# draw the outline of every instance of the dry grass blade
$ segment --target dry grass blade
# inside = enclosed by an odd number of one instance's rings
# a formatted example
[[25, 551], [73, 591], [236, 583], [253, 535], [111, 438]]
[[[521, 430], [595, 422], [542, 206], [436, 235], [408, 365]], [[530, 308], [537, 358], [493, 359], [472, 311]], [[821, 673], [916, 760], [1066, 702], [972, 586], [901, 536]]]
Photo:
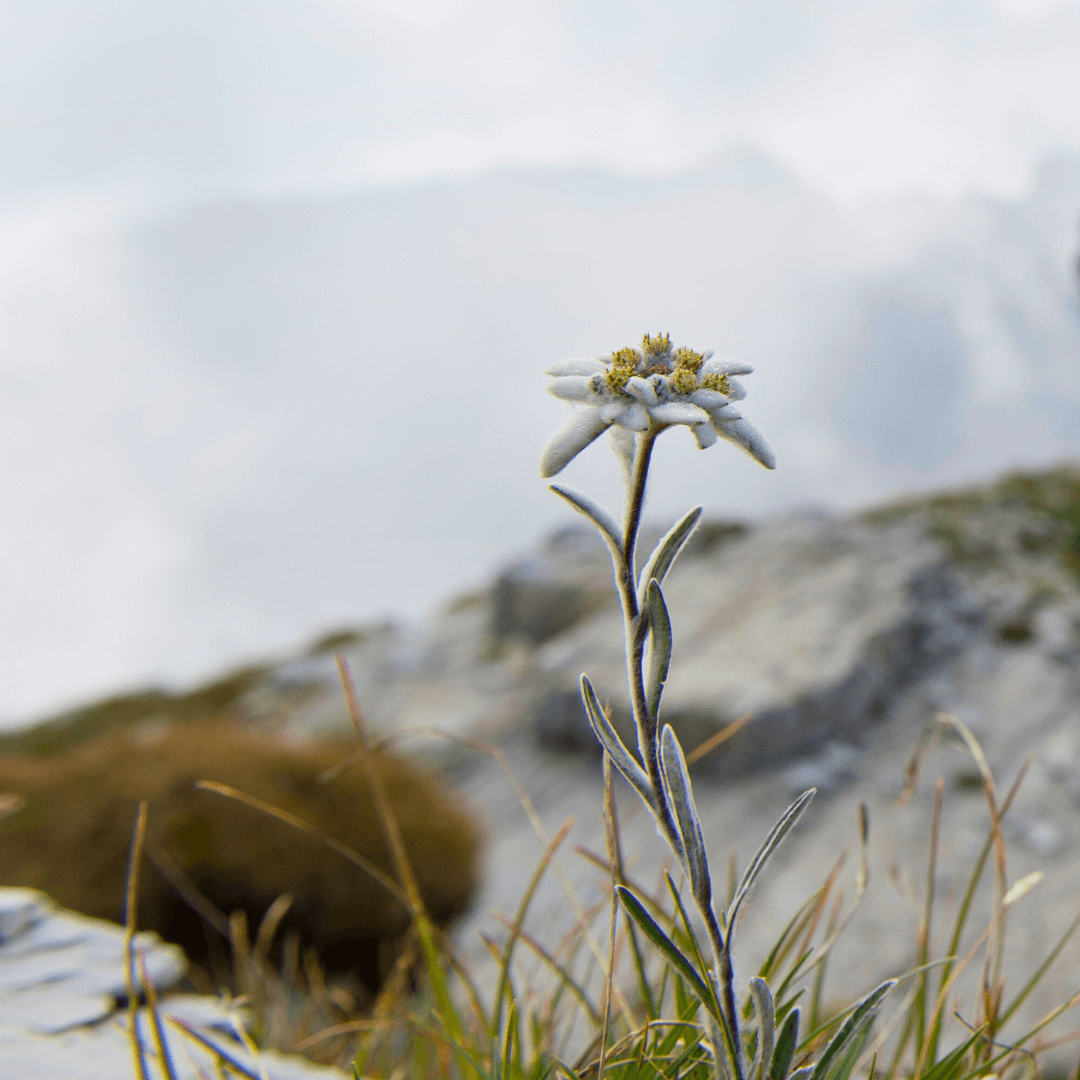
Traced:
[[141, 1080], [149, 1080], [145, 1057], [138, 1028], [139, 996], [136, 989], [134, 949], [138, 901], [139, 871], [145, 839], [148, 806], [145, 800], [139, 804], [134, 825], [127, 875], [125, 898], [125, 935], [124, 942], [125, 976], [128, 999], [129, 1038], [137, 1077]]
[[319, 840], [347, 860], [366, 872], [392, 895], [408, 910], [409, 906], [408, 898], [396, 882], [371, 862], [344, 844], [292, 814], [255, 797], [246, 794], [228, 785], [208, 780], [198, 780], [195, 785], [199, 789], [210, 791], [245, 804], [279, 820]]
[[615, 948], [618, 918], [618, 895], [615, 888], [618, 883], [616, 868], [620, 860], [617, 850], [615, 813], [612, 780], [612, 765], [610, 756], [605, 750], [602, 760], [603, 792], [603, 812], [608, 858], [611, 868], [612, 897], [611, 901], [610, 924], [606, 972], [604, 1006], [600, 1034], [600, 1044], [597, 1071], [602, 1077], [607, 1053], [607, 1041], [610, 1022], [610, 1012], [615, 964]]
[[139, 948], [138, 953], [139, 970], [141, 981], [146, 997], [158, 1058], [167, 1080], [177, 1080], [177, 1075], [161, 1022], [156, 989], [146, 967], [144, 951]]
[[754, 715], [752, 711], [749, 711], [705, 740], [686, 755], [686, 765], [692, 765], [723, 744], [744, 728]]
[[288, 893], [283, 893], [271, 905], [265, 913], [260, 923], [253, 949], [253, 957], [260, 962], [266, 961], [273, 939], [281, 923], [294, 901], [294, 897]]
[[[589, 1017], [590, 1021], [599, 1029], [604, 1021], [600, 1012], [588, 999], [586, 991], [562, 964], [534, 936], [523, 929], [518, 931], [520, 940], [534, 952], [559, 978], [561, 983], [576, 999]], [[514, 923], [507, 917], [497, 912], [493, 916], [508, 930], [512, 930]]]
[[495, 999], [495, 1012], [492, 1030], [492, 1037], [497, 1039], [502, 1024], [503, 1002], [509, 988], [512, 955], [529, 907], [541, 880], [559, 847], [565, 839], [574, 823], [574, 818], [570, 817], [563, 824], [547, 847], [528, 884], [520, 902], [507, 939], [499, 956], [500, 966], [500, 976]]
[[180, 1017], [166, 1015], [166, 1019], [191, 1039], [208, 1051], [217, 1062], [234, 1071], [246, 1080], [264, 1080], [258, 1073], [254, 1071]]

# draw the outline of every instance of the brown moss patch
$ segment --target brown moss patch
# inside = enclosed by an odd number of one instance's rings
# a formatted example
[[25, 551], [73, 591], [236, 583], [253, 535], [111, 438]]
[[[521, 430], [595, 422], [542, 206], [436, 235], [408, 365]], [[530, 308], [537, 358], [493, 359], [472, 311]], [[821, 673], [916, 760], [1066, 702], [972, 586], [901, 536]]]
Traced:
[[[232, 725], [181, 725], [160, 732], [155, 742], [117, 731], [56, 756], [10, 755], [0, 757], [0, 789], [25, 801], [0, 821], [0, 884], [40, 887], [65, 906], [98, 917], [122, 922], [125, 869], [131, 829], [138, 801], [149, 799], [148, 860], [144, 868], [138, 923], [183, 946], [192, 958], [202, 963], [221, 942], [154, 864], [154, 851], [161, 851], [208, 902], [225, 914], [242, 910], [256, 927], [270, 904], [285, 891], [296, 899], [282, 927], [317, 949], [326, 969], [355, 971], [370, 987], [378, 984], [410, 922], [406, 910], [381, 884], [318, 841], [250, 807], [194, 787], [196, 779], [216, 780], [281, 808], [350, 847], [393, 877], [392, 864], [362, 771], [355, 767], [328, 781], [321, 777], [355, 751], [352, 742], [297, 747]], [[443, 926], [466, 909], [477, 883], [480, 840], [477, 826], [454, 795], [405, 759], [379, 752], [377, 761], [428, 911]]]

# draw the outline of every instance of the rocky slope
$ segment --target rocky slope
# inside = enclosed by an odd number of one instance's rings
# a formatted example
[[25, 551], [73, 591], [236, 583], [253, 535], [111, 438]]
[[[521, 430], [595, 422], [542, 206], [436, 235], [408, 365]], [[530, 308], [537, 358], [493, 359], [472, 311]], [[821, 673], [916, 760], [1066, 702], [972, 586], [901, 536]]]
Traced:
[[[870, 810], [869, 890], [838, 948], [832, 974], [837, 997], [913, 964], [935, 779], [942, 777], [943, 810], [937, 886], [944, 926], [987, 829], [986, 809], [973, 760], [948, 733], [928, 753], [916, 794], [899, 802], [912, 749], [943, 712], [960, 718], [980, 740], [1003, 791], [1029, 756], [1028, 775], [1006, 820], [1009, 881], [1040, 868], [1046, 877], [1010, 916], [1010, 966], [1017, 989], [1076, 913], [1080, 873], [1080, 469], [1065, 468], [1037, 476], [1011, 477], [986, 490], [935, 496], [849, 518], [803, 512], [756, 525], [715, 522], [703, 527], [664, 587], [675, 630], [674, 659], [665, 694], [666, 715], [691, 749], [748, 711], [752, 717], [740, 733], [694, 765], [697, 798], [713, 860], [721, 868], [732, 851], [742, 867], [783, 807], [806, 786], [820, 790], [810, 813], [767, 873], [739, 930], [742, 976], [756, 968], [782, 923], [823, 880], [845, 848], [852, 855], [842, 880], [851, 899], [859, 804]], [[488, 958], [476, 931], [496, 931], [490, 908], [512, 913], [548, 837], [572, 814], [576, 820], [555, 868], [538, 890], [528, 925], [543, 940], [556, 944], [605, 889], [604, 876], [572, 847], [604, 851], [599, 758], [576, 701], [576, 677], [585, 670], [624, 723], [621, 636], [606, 553], [588, 532], [573, 525], [505, 570], [488, 589], [459, 599], [423, 631], [375, 627], [337, 636], [306, 655], [260, 669], [218, 708], [301, 739], [344, 730], [348, 723], [337, 681], [334, 650], [345, 655], [373, 730], [439, 762], [477, 807], [488, 831], [487, 885], [457, 940], [483, 982]], [[628, 859], [636, 877], [652, 886], [665, 859], [654, 829], [621, 786], [617, 792]], [[1003, 1033], [1007, 1037], [1074, 991], [1075, 955], [1066, 955]], [[84, 714], [50, 730], [52, 738], [70, 738], [90, 722]], [[960, 982], [958, 1006], [965, 1017], [973, 1010], [973, 986]], [[503, 766], [513, 773], [537, 814], [531, 822]], [[523, 957], [522, 978], [543, 985], [543, 975]], [[92, 727], [122, 722], [98, 712]], [[983, 895], [974, 925], [989, 910]], [[180, 704], [155, 703], [158, 714]], [[499, 762], [477, 740], [501, 752]]]

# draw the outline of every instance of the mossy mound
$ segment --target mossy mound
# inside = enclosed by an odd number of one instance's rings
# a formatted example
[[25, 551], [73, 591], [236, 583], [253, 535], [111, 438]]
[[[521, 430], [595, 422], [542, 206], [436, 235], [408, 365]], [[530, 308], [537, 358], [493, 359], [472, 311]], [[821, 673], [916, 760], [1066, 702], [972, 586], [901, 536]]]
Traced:
[[[149, 799], [147, 858], [143, 865], [138, 923], [183, 946], [192, 960], [202, 963], [225, 952], [222, 939], [178, 892], [177, 881], [189, 883], [222, 914], [244, 910], [250, 926], [256, 927], [271, 903], [286, 891], [296, 898], [282, 929], [298, 931], [302, 944], [315, 947], [328, 971], [353, 971], [370, 987], [377, 987], [410, 920], [402, 905], [381, 884], [318, 840], [249, 806], [193, 786], [200, 779], [218, 781], [278, 807], [346, 845], [393, 877], [393, 867], [362, 771], [358, 765], [328, 780], [323, 775], [352, 755], [353, 742], [296, 746], [234, 726], [217, 724], [114, 732], [55, 756], [9, 755], [0, 757], [0, 792], [16, 795], [21, 806], [0, 821], [0, 884], [38, 887], [68, 908], [121, 922], [129, 844], [138, 801]], [[467, 908], [477, 883], [480, 839], [476, 824], [450, 791], [404, 759], [380, 752], [376, 760], [429, 913], [444, 927]]]
[[1054, 548], [1066, 567], [1080, 578], [1080, 466], [1064, 465], [1044, 472], [1016, 472], [1007, 475], [993, 485], [981, 488], [970, 488], [900, 501], [869, 510], [861, 516], [869, 524], [885, 523], [914, 514], [926, 515], [931, 528], [945, 543], [954, 557], [961, 562], [978, 562], [986, 557], [985, 545], [971, 542], [967, 522], [972, 516], [990, 506], [1018, 506], [1056, 521], [1059, 526], [1052, 530], [1032, 530], [1017, 537], [1021, 545], [1031, 551]]

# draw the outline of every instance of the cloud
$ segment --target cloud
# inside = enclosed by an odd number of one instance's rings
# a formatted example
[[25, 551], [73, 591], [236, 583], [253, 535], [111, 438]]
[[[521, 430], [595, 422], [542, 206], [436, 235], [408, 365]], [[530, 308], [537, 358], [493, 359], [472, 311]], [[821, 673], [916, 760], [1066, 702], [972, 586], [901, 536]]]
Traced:
[[[662, 440], [649, 514], [667, 518], [702, 500], [714, 515], [758, 515], [810, 500], [848, 506], [931, 484], [965, 482], [1080, 452], [1070, 410], [1080, 407], [1080, 332], [1073, 267], [1080, 205], [1080, 164], [1075, 157], [1046, 168], [1027, 199], [894, 202], [853, 212], [823, 197], [747, 146], [672, 177], [636, 178], [600, 170], [508, 169], [467, 180], [274, 201], [222, 200], [9, 255], [0, 290], [9, 353], [0, 385], [1, 479], [6, 523], [0, 542], [7, 625], [0, 665], [9, 719], [85, 694], [152, 679], [191, 680], [229, 662], [288, 647], [328, 626], [397, 611], [417, 615], [566, 518], [535, 473], [538, 452], [567, 409], [544, 393], [543, 368], [559, 357], [603, 352], [654, 332], [755, 363], [746, 411], [775, 445], [781, 468], [768, 474], [724, 445], [700, 454], [683, 431]], [[617, 505], [620, 484], [612, 456], [599, 444], [570, 465], [566, 481]]]
[[517, 161], [605, 164], [645, 174], [676, 172], [734, 139], [750, 139], [831, 194], [853, 199], [917, 188], [953, 195], [971, 186], [1015, 196], [1028, 180], [1033, 161], [1055, 146], [1080, 145], [1075, 56], [1080, 45], [1080, 5], [1047, 0], [942, 7], [924, 0], [900, 0], [860, 6], [835, 1], [810, 7], [785, 1], [680, 4], [678, 17], [653, 4], [518, 2], [310, 3], [208, 3], [143, 5], [116, 0], [89, 8], [69, 0], [7, 5], [8, 32], [0, 48], [0, 100], [5, 101], [0, 149], [8, 163], [0, 198], [107, 193], [126, 205], [153, 206], [226, 193], [340, 189], [376, 178], [393, 180]]

